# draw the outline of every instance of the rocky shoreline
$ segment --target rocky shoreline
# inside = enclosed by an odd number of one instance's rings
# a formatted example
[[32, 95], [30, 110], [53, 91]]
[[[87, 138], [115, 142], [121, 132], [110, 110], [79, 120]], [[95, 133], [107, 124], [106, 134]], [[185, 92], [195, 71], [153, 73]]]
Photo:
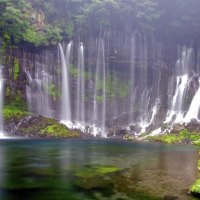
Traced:
[[48, 118], [40, 115], [28, 115], [21, 118], [12, 118], [8, 120], [6, 120], [4, 128], [7, 136], [17, 136], [21, 137], [40, 138], [83, 138], [92, 137], [92, 135], [86, 134], [77, 129], [70, 129], [65, 125], [61, 123], [57, 120], [52, 118]]

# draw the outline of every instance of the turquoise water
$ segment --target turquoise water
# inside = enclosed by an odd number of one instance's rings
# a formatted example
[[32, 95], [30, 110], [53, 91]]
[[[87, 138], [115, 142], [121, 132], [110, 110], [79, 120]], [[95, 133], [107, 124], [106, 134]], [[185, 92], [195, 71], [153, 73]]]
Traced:
[[0, 200], [7, 200], [94, 200], [130, 200], [148, 200], [167, 199], [193, 200], [197, 199], [188, 194], [188, 189], [191, 185], [198, 175], [197, 167], [198, 151], [196, 147], [188, 145], [167, 145], [159, 143], [132, 143], [114, 140], [91, 140], [68, 139], [64, 140], [6, 140], [0, 141]]

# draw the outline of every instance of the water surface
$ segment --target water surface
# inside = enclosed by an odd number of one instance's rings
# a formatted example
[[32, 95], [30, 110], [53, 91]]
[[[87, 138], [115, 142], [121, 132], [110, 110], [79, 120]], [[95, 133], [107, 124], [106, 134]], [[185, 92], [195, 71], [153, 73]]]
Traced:
[[198, 151], [196, 147], [188, 145], [167, 145], [159, 143], [132, 143], [114, 140], [89, 140], [68, 139], [64, 140], [8, 140], [0, 141], [0, 200], [20, 200], [24, 199], [29, 200], [96, 200], [132, 200], [152, 200], [167, 199], [193, 200], [197, 199], [187, 194], [191, 185], [198, 175], [197, 169]]

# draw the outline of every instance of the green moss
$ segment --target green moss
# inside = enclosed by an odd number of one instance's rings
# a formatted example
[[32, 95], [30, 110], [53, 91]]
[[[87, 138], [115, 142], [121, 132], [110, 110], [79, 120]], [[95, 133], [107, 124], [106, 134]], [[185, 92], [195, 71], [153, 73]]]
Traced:
[[3, 110], [3, 116], [6, 120], [15, 119], [19, 119], [24, 117], [28, 115], [28, 112], [23, 111], [18, 108], [10, 106], [5, 106], [5, 108]]
[[190, 190], [191, 193], [196, 194], [200, 194], [200, 179], [198, 179], [192, 186]]
[[70, 68], [69, 72], [71, 76], [76, 78], [77, 76], [78, 78], [78, 69], [73, 65], [71, 65]]
[[101, 103], [102, 101], [103, 103], [103, 96], [97, 96], [96, 98], [97, 102]]
[[16, 58], [14, 58], [14, 68], [13, 73], [14, 79], [16, 82], [19, 76], [19, 60]]
[[87, 190], [90, 189], [105, 189], [112, 188], [112, 184], [113, 182], [110, 176], [120, 171], [119, 168], [118, 168], [114, 166], [102, 166], [96, 165], [98, 166], [87, 166], [83, 168], [77, 170], [74, 174], [76, 178], [75, 182], [76, 186], [80, 187]]
[[73, 138], [80, 137], [81, 132], [74, 130], [69, 130], [64, 124], [60, 124], [59, 121], [56, 120], [52, 118], [48, 118], [41, 116], [31, 116], [30, 119], [21, 124], [18, 128], [18, 131], [19, 135], [25, 136], [29, 136], [34, 137], [34, 136], [45, 137], [62, 137]]
[[80, 133], [76, 131], [70, 131], [65, 125], [61, 124], [57, 123], [59, 122], [54, 121], [53, 123], [40, 130], [41, 134], [45, 134], [56, 137], [79, 137], [80, 135]]
[[60, 91], [58, 89], [55, 84], [51, 84], [48, 89], [48, 90], [49, 95], [54, 99], [52, 100], [56, 101], [58, 97], [62, 96], [61, 95]]
[[9, 104], [5, 105], [4, 109], [3, 110], [3, 115], [4, 119], [8, 120], [15, 119], [19, 119], [24, 117], [28, 115], [30, 113], [28, 113], [26, 108], [26, 104], [23, 99], [19, 96], [16, 96], [15, 99], [12, 100]]
[[198, 160], [198, 169], [200, 172], [200, 160]]
[[196, 145], [200, 146], [200, 139], [195, 141], [194, 140], [193, 144]]
[[161, 134], [163, 135], [151, 136], [147, 137], [148, 140], [158, 141], [170, 144], [181, 142], [189, 142], [196, 143], [199, 139], [200, 141], [200, 134], [195, 132], [190, 132], [186, 129], [181, 130], [179, 133]]
[[114, 173], [119, 171], [119, 168], [118, 168], [114, 166], [88, 166], [84, 168], [82, 168], [79, 170], [75, 172], [75, 176], [82, 178], [90, 178], [96, 176], [104, 176], [108, 174]]
[[11, 91], [10, 87], [7, 86], [5, 91], [5, 95], [6, 97], [10, 97], [11, 95]]

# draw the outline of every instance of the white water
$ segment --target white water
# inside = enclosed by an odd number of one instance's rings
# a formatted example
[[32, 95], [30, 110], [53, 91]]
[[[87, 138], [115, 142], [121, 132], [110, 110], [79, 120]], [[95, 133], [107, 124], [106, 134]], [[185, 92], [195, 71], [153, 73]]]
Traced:
[[[184, 46], [184, 47], [179, 49], [179, 58], [177, 62], [175, 70], [176, 70], [177, 77], [176, 78], [176, 86], [175, 93], [172, 100], [171, 107], [168, 111], [167, 116], [165, 122], [166, 123], [172, 122], [172, 121], [177, 123], [185, 121], [184, 120], [185, 116], [185, 110], [187, 110], [188, 109], [184, 107], [184, 105], [186, 98], [186, 93], [188, 86], [189, 81], [191, 77], [190, 78], [190, 73], [192, 69], [193, 53], [193, 52], [192, 48], [188, 48]], [[170, 89], [173, 90], [173, 87]]]
[[[192, 48], [183, 47], [179, 49], [179, 54], [176, 66], [166, 67], [168, 73], [175, 68], [172, 79], [177, 82], [162, 91], [164, 85], [170, 85], [169, 79], [170, 74], [163, 75], [162, 67], [165, 67], [162, 60], [163, 54], [161, 46], [155, 39], [140, 33], [134, 33], [132, 37], [118, 38], [118, 33], [111, 35], [116, 43], [109, 43], [111, 37], [103, 34], [88, 46], [84, 46], [83, 43], [79, 43], [78, 47], [74, 52], [79, 52], [73, 54], [70, 41], [65, 52], [59, 44], [60, 55], [62, 66], [62, 82], [59, 75], [51, 76], [57, 72], [60, 74], [59, 68], [51, 69], [42, 65], [41, 58], [36, 60], [35, 66], [37, 66], [35, 71], [27, 70], [28, 83], [27, 88], [27, 98], [31, 107], [30, 110], [36, 110], [36, 113], [45, 113], [50, 114], [49, 111], [54, 103], [45, 90], [44, 85], [57, 84], [58, 88], [62, 87], [61, 104], [61, 114], [59, 117], [63, 123], [72, 128], [78, 128], [86, 132], [91, 132], [95, 135], [99, 134], [104, 135], [109, 125], [110, 127], [135, 126], [132, 130], [137, 133], [142, 129], [143, 132], [158, 128], [157, 120], [168, 122], [180, 122], [186, 119], [197, 118], [198, 114], [195, 110], [195, 104], [200, 107], [197, 101], [200, 92], [199, 89], [194, 97], [188, 98], [188, 94], [193, 94], [196, 90], [195, 80], [191, 85], [194, 57]], [[75, 66], [74, 74], [68, 72], [71, 63]], [[128, 59], [122, 60], [125, 53]], [[190, 91], [190, 85], [194, 86], [193, 91]], [[169, 103], [163, 99], [170, 99]], [[161, 105], [165, 103], [165, 110]], [[163, 115], [168, 110], [167, 116]], [[118, 86], [129, 86], [121, 88]], [[171, 99], [166, 97], [171, 95]], [[122, 95], [127, 92], [125, 96]]]
[[[196, 93], [191, 103], [190, 107], [184, 120], [184, 121], [189, 122], [192, 120], [190, 119], [199, 119], [199, 118], [198, 114], [199, 116], [200, 104], [200, 85], [199, 88]], [[200, 78], [199, 80], [199, 85], [200, 83]]]
[[85, 71], [84, 54], [84, 50], [83, 43], [80, 43], [78, 51], [78, 72], [77, 89], [77, 97], [76, 114], [76, 120], [79, 122], [85, 122]]
[[131, 56], [130, 56], [131, 58], [130, 73], [131, 86], [130, 103], [130, 122], [132, 123], [134, 119], [133, 118], [134, 107], [135, 101], [135, 59], [136, 55], [135, 57], [136, 49], [136, 40], [135, 35], [136, 34], [132, 35], [131, 42]]
[[62, 72], [62, 88], [61, 105], [61, 120], [67, 122], [71, 122], [71, 109], [70, 98], [69, 81], [69, 70], [70, 64], [71, 52], [72, 42], [71, 42], [67, 45], [66, 54], [66, 58], [61, 44], [59, 44], [60, 54], [61, 54]]
[[184, 114], [182, 106], [183, 104], [185, 92], [186, 87], [188, 83], [188, 74], [184, 74], [183, 76], [177, 77], [176, 91], [174, 97], [173, 96], [172, 106], [171, 110], [170, 110], [166, 119], [166, 123], [167, 123], [171, 122], [174, 116], [176, 115], [175, 122], [179, 122], [183, 121], [184, 117]]
[[102, 104], [103, 102], [102, 115], [102, 122], [101, 127], [103, 136], [104, 135], [106, 135], [105, 130], [106, 132], [105, 128], [106, 130], [105, 126], [107, 125], [105, 125], [106, 121], [106, 73], [105, 58], [105, 51], [104, 44], [103, 40], [101, 41], [102, 45], [101, 43], [102, 47], [102, 59], [104, 60], [102, 60], [103, 80], [102, 78], [103, 82], [103, 90], [102, 94], [103, 96], [103, 100]]
[[54, 116], [53, 109], [51, 106], [49, 92], [51, 84], [52, 86], [53, 77], [50, 72], [49, 56], [47, 52], [43, 54], [39, 55], [36, 54], [33, 61], [31, 61], [31, 59], [32, 55], [26, 54], [24, 51], [24, 62], [25, 66], [34, 66], [33, 68], [29, 69], [25, 69], [25, 72], [27, 76], [28, 82], [26, 86], [26, 95], [28, 103], [29, 111], [48, 117], [52, 117]]

